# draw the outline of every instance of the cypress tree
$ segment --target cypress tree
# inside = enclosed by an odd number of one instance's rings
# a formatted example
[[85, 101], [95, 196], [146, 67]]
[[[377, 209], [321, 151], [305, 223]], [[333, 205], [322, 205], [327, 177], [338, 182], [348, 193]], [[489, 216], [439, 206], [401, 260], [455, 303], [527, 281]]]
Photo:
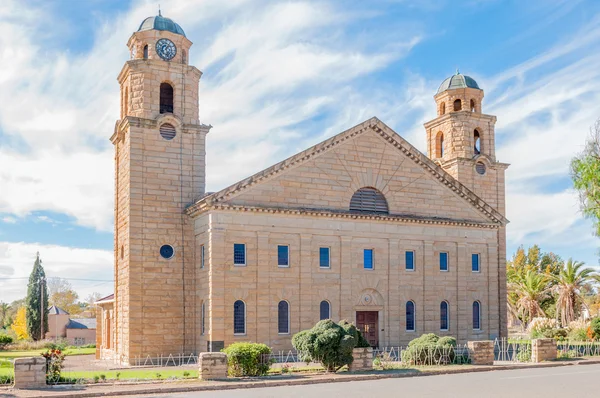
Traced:
[[[26, 301], [26, 312], [27, 328], [29, 336], [35, 341], [43, 339], [45, 334], [48, 330], [48, 292], [45, 274], [38, 251], [33, 269], [29, 278], [28, 291]], [[42, 315], [43, 315], [44, 333], [42, 333], [41, 328]]]

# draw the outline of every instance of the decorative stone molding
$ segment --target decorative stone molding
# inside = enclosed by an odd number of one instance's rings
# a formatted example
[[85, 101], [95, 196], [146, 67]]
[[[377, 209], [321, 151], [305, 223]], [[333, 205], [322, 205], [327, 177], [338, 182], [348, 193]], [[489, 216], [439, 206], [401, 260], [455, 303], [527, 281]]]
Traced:
[[205, 352], [200, 354], [198, 359], [199, 371], [199, 380], [208, 380], [227, 379], [227, 356], [225, 353], [213, 352]]
[[549, 338], [543, 339], [536, 339], [532, 340], [532, 362], [537, 363], [544, 361], [553, 360], [557, 359], [557, 344], [555, 339]]
[[36, 357], [16, 358], [14, 361], [14, 388], [29, 389], [46, 387], [46, 359], [40, 356], [41, 357]]
[[353, 357], [353, 362], [349, 366], [349, 371], [368, 371], [373, 370], [373, 350], [370, 346], [366, 348], [354, 348], [352, 353]]
[[493, 365], [494, 359], [494, 345], [493, 341], [468, 341], [467, 345], [472, 365]]

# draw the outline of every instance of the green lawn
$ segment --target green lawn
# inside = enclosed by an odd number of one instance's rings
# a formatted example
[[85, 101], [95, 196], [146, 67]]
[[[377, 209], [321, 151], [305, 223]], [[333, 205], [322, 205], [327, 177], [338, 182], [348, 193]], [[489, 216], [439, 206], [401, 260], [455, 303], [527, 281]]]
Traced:
[[[15, 351], [0, 351], [0, 359], [13, 359], [23, 357], [30, 357], [39, 356], [42, 352], [46, 352], [48, 349], [37, 349], [39, 350]], [[96, 350], [95, 348], [69, 348], [64, 351], [65, 355], [80, 355], [95, 354]]]
[[[133, 379], [166, 379], [170, 377], [183, 378], [198, 378], [198, 369], [172, 369], [167, 370], [161, 369], [145, 369], [143, 370], [112, 370], [102, 371], [98, 370], [94, 371], [73, 371], [63, 372], [62, 376], [66, 378], [79, 379], [94, 379], [94, 376], [99, 376], [104, 375], [106, 379], [118, 379], [122, 380]], [[183, 375], [185, 371], [187, 375]], [[118, 378], [117, 373], [119, 373]]]

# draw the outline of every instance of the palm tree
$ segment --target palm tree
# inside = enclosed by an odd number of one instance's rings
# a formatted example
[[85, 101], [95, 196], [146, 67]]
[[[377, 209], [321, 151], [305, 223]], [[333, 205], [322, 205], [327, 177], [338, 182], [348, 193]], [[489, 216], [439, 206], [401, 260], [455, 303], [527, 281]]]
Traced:
[[6, 315], [10, 309], [11, 308], [10, 304], [4, 302], [0, 302], [0, 327], [1, 329], [4, 325], [4, 323]]
[[585, 264], [583, 262], [579, 262], [569, 259], [561, 270], [559, 274], [553, 277], [556, 284], [553, 290], [557, 296], [556, 301], [557, 318], [560, 313], [560, 319], [563, 326], [567, 326], [572, 321], [576, 319], [575, 310], [577, 304], [583, 303], [581, 289], [590, 283], [595, 279], [593, 268], [583, 268]]
[[522, 319], [528, 323], [534, 318], [538, 316], [546, 316], [540, 304], [543, 300], [548, 297], [550, 292], [549, 277], [545, 274], [538, 273], [537, 270], [529, 269], [521, 277], [513, 281], [509, 286], [511, 291], [516, 295], [515, 310], [520, 314]]

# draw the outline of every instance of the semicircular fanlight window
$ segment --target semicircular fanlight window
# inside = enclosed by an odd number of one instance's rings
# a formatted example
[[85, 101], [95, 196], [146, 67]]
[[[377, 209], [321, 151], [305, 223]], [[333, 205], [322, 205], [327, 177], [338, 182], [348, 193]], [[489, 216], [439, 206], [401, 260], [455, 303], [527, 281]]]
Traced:
[[350, 201], [350, 211], [356, 212], [375, 213], [381, 213], [388, 214], [389, 212], [387, 201], [382, 193], [377, 189], [370, 187], [364, 187], [355, 192]]

